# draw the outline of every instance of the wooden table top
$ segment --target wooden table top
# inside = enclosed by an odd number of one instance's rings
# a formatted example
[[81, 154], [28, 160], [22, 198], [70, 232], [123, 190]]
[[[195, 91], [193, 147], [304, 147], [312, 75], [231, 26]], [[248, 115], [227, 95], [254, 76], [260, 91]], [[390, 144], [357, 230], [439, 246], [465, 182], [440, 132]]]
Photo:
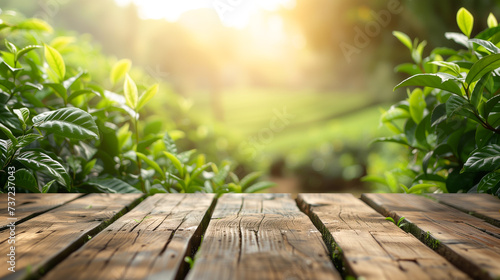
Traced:
[[[212, 194], [158, 194], [147, 197], [140, 194], [16, 194], [15, 201], [6, 194], [0, 194], [0, 279], [216, 279], [341, 279], [362, 277], [368, 279], [500, 279], [500, 199], [486, 194], [432, 194], [425, 196], [406, 194], [365, 194], [359, 199], [350, 194], [299, 194], [296, 200], [287, 194], [227, 194], [218, 198]], [[401, 219], [399, 226], [385, 218], [390, 216], [397, 222]]]

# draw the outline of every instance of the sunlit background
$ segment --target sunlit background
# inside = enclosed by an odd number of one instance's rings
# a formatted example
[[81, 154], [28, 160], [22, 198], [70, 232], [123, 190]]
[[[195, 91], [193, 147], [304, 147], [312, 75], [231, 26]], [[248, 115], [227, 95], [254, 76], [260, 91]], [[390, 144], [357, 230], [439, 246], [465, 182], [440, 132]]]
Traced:
[[[359, 180], [368, 173], [381, 173], [395, 166], [404, 153], [397, 147], [370, 145], [371, 140], [389, 133], [379, 126], [380, 112], [396, 101], [404, 99], [406, 93], [392, 90], [395, 84], [406, 76], [395, 73], [394, 66], [411, 60], [408, 50], [391, 35], [394, 29], [428, 41], [428, 50], [436, 46], [455, 46], [443, 37], [445, 31], [458, 31], [455, 22], [456, 11], [463, 5], [477, 17], [485, 19], [490, 11], [499, 16], [498, 1], [416, 0], [363, 1], [313, 0], [33, 0], [2, 0], [0, 8], [17, 10], [29, 17], [37, 17], [50, 22], [61, 36], [74, 36], [80, 43], [87, 42], [89, 51], [76, 58], [87, 68], [93, 68], [92, 51], [100, 50], [115, 60], [129, 58], [152, 79], [162, 83], [162, 90], [145, 118], [151, 123], [162, 123], [169, 128], [185, 131], [184, 138], [178, 141], [187, 148], [196, 148], [218, 160], [231, 159], [237, 161], [239, 173], [257, 169], [266, 172], [270, 179], [279, 183], [274, 192], [314, 192], [365, 191], [371, 187]], [[487, 24], [478, 22], [474, 28], [481, 31]]]

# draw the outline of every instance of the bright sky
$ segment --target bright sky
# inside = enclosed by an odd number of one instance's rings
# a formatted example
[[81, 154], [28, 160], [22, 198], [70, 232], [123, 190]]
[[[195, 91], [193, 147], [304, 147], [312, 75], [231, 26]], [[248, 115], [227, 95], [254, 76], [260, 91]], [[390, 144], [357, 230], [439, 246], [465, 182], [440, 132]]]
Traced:
[[165, 19], [169, 21], [177, 21], [183, 13], [192, 10], [206, 8], [213, 9], [217, 12], [223, 24], [230, 27], [243, 28], [247, 26], [252, 16], [260, 11], [267, 10], [275, 10], [281, 7], [293, 8], [295, 4], [295, 0], [115, 0], [119, 5], [124, 6], [133, 2], [139, 9], [141, 18], [158, 19]]

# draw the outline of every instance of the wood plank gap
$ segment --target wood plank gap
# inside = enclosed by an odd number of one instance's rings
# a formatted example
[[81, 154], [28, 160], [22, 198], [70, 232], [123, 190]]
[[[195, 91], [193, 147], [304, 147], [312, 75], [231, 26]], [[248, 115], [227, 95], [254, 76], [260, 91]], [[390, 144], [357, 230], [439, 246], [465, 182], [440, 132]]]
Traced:
[[[188, 256], [194, 261], [196, 255], [201, 245], [203, 237], [210, 222], [213, 212], [218, 200], [217, 195], [213, 200], [200, 225], [194, 234], [187, 248], [186, 253], [183, 258], [184, 259]], [[184, 262], [183, 267], [179, 268], [179, 270], [175, 278], [177, 280], [185, 279], [186, 276], [191, 268], [187, 262]], [[173, 233], [170, 240], [170, 242], [173, 237]], [[163, 249], [165, 250], [167, 246]]]
[[47, 280], [63, 279], [69, 276], [74, 279], [183, 279], [186, 272], [187, 264], [183, 259], [187, 256], [192, 255], [201, 237], [203, 228], [210, 218], [208, 214], [210, 208], [215, 207], [214, 194], [156, 194], [147, 198], [131, 211], [117, 220], [87, 243], [69, 256], [43, 278]]
[[340, 273], [343, 279], [347, 278], [349, 276], [353, 276], [353, 274], [347, 271], [342, 255], [342, 251], [338, 244], [335, 241], [332, 235], [318, 216], [311, 209], [311, 205], [307, 204], [300, 196], [295, 199], [297, 205], [299, 209], [309, 217], [311, 221], [322, 235], [323, 240], [327, 247], [329, 252], [329, 256], [335, 267]]
[[434, 201], [426, 197], [408, 194], [362, 194], [361, 199], [371, 207], [384, 216], [391, 217], [395, 220], [405, 217], [404, 221], [407, 225], [404, 230], [412, 234], [429, 247], [444, 257], [458, 268], [476, 279], [485, 279], [496, 280], [500, 279], [500, 242], [494, 237], [499, 229], [477, 218], [440, 203]]
[[[14, 218], [19, 217], [14, 224], [18, 225], [28, 220], [36, 217], [42, 214], [71, 202], [84, 196], [88, 194], [52, 194], [54, 193], [44, 194], [16, 193], [16, 206], [14, 207], [16, 210], [16, 214]], [[7, 220], [7, 208], [2, 207], [0, 211], [0, 220], [3, 224], [0, 224], [0, 233], [9, 228], [3, 222]], [[44, 205], [35, 206], [35, 209], [25, 209], [30, 207], [33, 203], [37, 204], [36, 200], [41, 200], [42, 197], [50, 201], [49, 204], [44, 207]], [[7, 205], [7, 194], [0, 194], [0, 205]], [[26, 200], [33, 200], [36, 202], [30, 201], [18, 205], [17, 202], [21, 201], [17, 199], [20, 197]], [[60, 199], [64, 196], [67, 196], [67, 200], [65, 199]], [[28, 211], [32, 213], [21, 213], [24, 212], [28, 212]], [[5, 209], [5, 214], [3, 213]]]
[[427, 194], [426, 197], [448, 206], [449, 206], [468, 214], [484, 220], [489, 223], [497, 227], [500, 227], [500, 199], [495, 196], [487, 194]]
[[[28, 266], [16, 264], [16, 272], [1, 276], [4, 272], [0, 271], [0, 276], [3, 280], [20, 279], [32, 280], [39, 279], [49, 272], [53, 268], [73, 252], [77, 250], [87, 242], [94, 236], [131, 209], [138, 205], [142, 200], [142, 195], [128, 202], [128, 205], [124, 205], [121, 210], [107, 217], [108, 214], [104, 214], [105, 218], [98, 218], [93, 220], [100, 223], [94, 226], [83, 234], [79, 236], [65, 244], [63, 248], [51, 255], [46, 256], [43, 260], [28, 265]], [[55, 211], [59, 211], [64, 208], [58, 207], [27, 221], [21, 225], [28, 227], [36, 227], [44, 224], [43, 220], [44, 216], [49, 214]], [[57, 231], [53, 230], [42, 239], [26, 245], [35, 248], [39, 245], [44, 246], [44, 239], [48, 239], [53, 234]], [[93, 195], [88, 195], [86, 196], [82, 196], [75, 200], [62, 206], [63, 207], [68, 207], [73, 203], [77, 203], [84, 198], [88, 198]], [[25, 261], [21, 253], [16, 250], [16, 254], [19, 258], [17, 263]], [[28, 234], [26, 229], [20, 233], [16, 232], [16, 234]], [[17, 248], [22, 248], [18, 244]], [[0, 247], [4, 247], [2, 245], [0, 242]], [[21, 252], [25, 254], [28, 252]], [[29, 236], [24, 238], [29, 238]]]
[[224, 194], [218, 201], [199, 251], [196, 255], [196, 260], [186, 279], [195, 280], [212, 280], [253, 279], [257, 280], [300, 279], [341, 279], [340, 275], [335, 269], [328, 255], [328, 250], [322, 239], [321, 235], [307, 216], [299, 210], [294, 200], [287, 194]]
[[438, 254], [434, 252], [412, 235], [405, 232], [357, 198], [350, 194], [299, 194], [297, 199], [299, 207], [309, 216], [320, 232], [325, 235], [325, 243], [331, 247], [333, 252], [332, 258], [342, 264], [344, 277], [361, 277], [367, 279], [446, 279], [470, 279], [467, 275], [460, 271]]
[[141, 196], [135, 200], [129, 205], [124, 207], [121, 211], [117, 212], [111, 219], [104, 221], [98, 226], [94, 228], [87, 232], [86, 236], [82, 236], [58, 255], [54, 257], [51, 261], [49, 261], [45, 267], [41, 267], [37, 272], [37, 274], [29, 275], [25, 280], [34, 280], [39, 279], [49, 272], [53, 268], [62, 261], [68, 256], [72, 253], [77, 250], [84, 245], [89, 241], [96, 235], [107, 227], [119, 218], [137, 206], [141, 202], [144, 200], [145, 196]]

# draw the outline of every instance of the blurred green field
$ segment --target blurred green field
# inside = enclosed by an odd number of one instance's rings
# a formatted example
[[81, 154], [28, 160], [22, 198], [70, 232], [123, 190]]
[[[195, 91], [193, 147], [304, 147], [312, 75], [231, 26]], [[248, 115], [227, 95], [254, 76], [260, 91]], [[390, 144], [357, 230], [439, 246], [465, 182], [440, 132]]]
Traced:
[[[248, 136], [257, 133], [264, 128], [269, 127], [269, 123], [273, 117], [275, 111], [286, 112], [293, 116], [290, 126], [285, 131], [292, 127], [321, 125], [339, 116], [356, 113], [361, 109], [366, 108], [374, 102], [363, 93], [343, 93], [296, 91], [287, 91], [282, 89], [276, 90], [264, 89], [266, 90], [254, 89], [241, 89], [237, 90], [225, 91], [219, 95], [223, 118], [223, 124], [233, 132], [239, 135]], [[215, 116], [214, 109], [210, 100], [210, 95], [206, 93], [198, 93], [190, 97], [195, 100], [193, 109], [199, 116], [208, 115]]]
[[[371, 141], [375, 138], [389, 135], [388, 131], [379, 125], [380, 109], [387, 109], [391, 104], [377, 104], [364, 93], [342, 93], [297, 91], [241, 89], [222, 92], [219, 96], [219, 103], [224, 120], [220, 123], [225, 129], [255, 149], [258, 155], [257, 159], [269, 163], [273, 158], [285, 157], [296, 163], [303, 161], [315, 151], [321, 152], [325, 145], [329, 145], [340, 151], [345, 146], [358, 146], [361, 150], [368, 149]], [[192, 97], [194, 102], [192, 111], [200, 116], [215, 115], [213, 111], [214, 106], [207, 93], [198, 93]], [[276, 111], [285, 112], [293, 116], [283, 130], [270, 134], [270, 122], [274, 117]], [[263, 168], [267, 165], [258, 164]]]

